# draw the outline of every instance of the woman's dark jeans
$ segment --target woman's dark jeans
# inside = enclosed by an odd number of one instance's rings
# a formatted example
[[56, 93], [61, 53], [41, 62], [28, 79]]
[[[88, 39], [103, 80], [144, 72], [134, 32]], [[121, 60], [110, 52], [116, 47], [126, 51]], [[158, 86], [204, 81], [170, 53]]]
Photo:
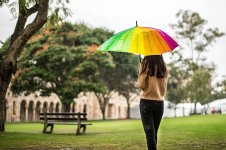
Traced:
[[140, 102], [140, 110], [141, 118], [143, 126], [146, 136], [147, 143], [148, 149], [149, 150], [156, 150], [157, 148], [157, 134], [158, 130], [162, 117], [164, 109], [164, 102], [162, 101], [153, 100], [149, 100], [141, 99]]

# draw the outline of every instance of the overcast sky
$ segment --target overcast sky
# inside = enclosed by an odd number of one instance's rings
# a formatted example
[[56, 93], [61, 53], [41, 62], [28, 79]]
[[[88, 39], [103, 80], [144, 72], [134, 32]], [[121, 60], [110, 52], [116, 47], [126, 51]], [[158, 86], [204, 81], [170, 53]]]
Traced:
[[[187, 9], [198, 12], [201, 16], [208, 21], [208, 27], [218, 27], [221, 31], [226, 33], [226, 16], [225, 18], [226, 10], [225, 8], [226, 4], [226, 0], [110, 0], [71, 0], [69, 6], [73, 13], [71, 17], [67, 19], [73, 23], [80, 22], [84, 22], [88, 24], [93, 27], [105, 27], [113, 31], [117, 32], [125, 29], [132, 26], [135, 26], [135, 21], [138, 20], [138, 25], [142, 26], [146, 26], [155, 27], [161, 29], [166, 32], [173, 37], [174, 33], [168, 25], [171, 24], [176, 23], [176, 19], [175, 14], [181, 9]], [[219, 79], [222, 75], [226, 75], [226, 35], [218, 40], [213, 46], [209, 48], [209, 51], [206, 55], [209, 62], [213, 62], [217, 65], [216, 76]], [[13, 21], [8, 9], [6, 8], [0, 8], [0, 14], [1, 18], [0, 25], [0, 40], [3, 41], [12, 34], [15, 24], [15, 20]], [[167, 54], [164, 55], [168, 58]], [[180, 41], [177, 42], [180, 44]]]

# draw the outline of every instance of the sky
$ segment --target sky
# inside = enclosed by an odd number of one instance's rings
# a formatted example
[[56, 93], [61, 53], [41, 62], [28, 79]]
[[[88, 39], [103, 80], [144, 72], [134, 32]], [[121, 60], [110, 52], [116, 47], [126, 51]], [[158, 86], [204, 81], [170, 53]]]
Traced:
[[[84, 22], [89, 25], [93, 27], [105, 27], [113, 31], [118, 32], [131, 27], [135, 26], [135, 22], [138, 21], [138, 26], [146, 26], [158, 28], [168, 33], [169, 35], [174, 36], [174, 32], [169, 26], [169, 24], [174, 24], [177, 20], [175, 14], [180, 10], [190, 10], [198, 12], [202, 17], [208, 21], [207, 27], [218, 27], [221, 32], [226, 32], [226, 16], [225, 18], [226, 10], [225, 8], [226, 4], [226, 0], [70, 0], [70, 4], [68, 6], [72, 12], [72, 16], [66, 19], [72, 23]], [[226, 35], [217, 40], [212, 46], [208, 48], [208, 51], [205, 55], [209, 63], [214, 62], [217, 67], [216, 72], [214, 76], [215, 80], [220, 80], [222, 75], [226, 75], [226, 66], [225, 68], [226, 60]], [[0, 40], [5, 41], [12, 33], [14, 29], [16, 21], [12, 19], [12, 16], [7, 8], [3, 7], [4, 8], [0, 8], [0, 14], [1, 18], [0, 25]], [[164, 54], [164, 57], [168, 58], [169, 54]], [[165, 60], [168, 62], [171, 60], [167, 59]], [[180, 44], [180, 41], [176, 41]], [[190, 53], [185, 54], [189, 55]]]

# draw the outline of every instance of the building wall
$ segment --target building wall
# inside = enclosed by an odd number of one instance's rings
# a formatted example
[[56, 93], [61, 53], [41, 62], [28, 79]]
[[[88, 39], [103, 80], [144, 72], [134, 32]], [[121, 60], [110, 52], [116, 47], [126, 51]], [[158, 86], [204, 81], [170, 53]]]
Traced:
[[27, 96], [12, 96], [14, 95], [10, 92], [8, 92], [6, 97], [7, 101], [7, 110], [6, 119], [8, 122], [12, 122], [35, 121], [39, 120], [39, 112], [43, 112], [45, 108], [48, 112], [61, 112], [61, 108], [62, 106], [60, 101], [58, 97], [54, 94], [53, 94], [49, 97], [43, 97], [37, 96], [37, 92], [36, 94], [31, 94]]
[[[9, 90], [6, 97], [7, 101], [7, 113], [6, 120], [9, 122], [28, 122], [39, 121], [39, 113], [45, 111], [43, 110], [47, 110], [47, 112], [62, 112], [62, 104], [60, 100], [57, 95], [53, 94], [52, 94], [48, 97], [43, 97], [39, 96], [38, 97], [39, 93], [34, 93], [27, 96], [14, 96]], [[88, 120], [97, 120], [102, 119], [102, 114], [101, 112], [99, 103], [94, 93], [87, 93], [83, 94], [80, 94], [78, 98], [75, 99], [73, 103], [71, 103], [70, 112], [84, 112], [84, 109], [86, 109], [87, 115]], [[127, 104], [125, 98], [116, 94], [114, 94], [112, 98], [106, 107], [105, 115], [106, 119], [122, 119], [126, 118], [127, 114]], [[138, 96], [135, 101], [131, 104], [133, 105], [137, 104]]]

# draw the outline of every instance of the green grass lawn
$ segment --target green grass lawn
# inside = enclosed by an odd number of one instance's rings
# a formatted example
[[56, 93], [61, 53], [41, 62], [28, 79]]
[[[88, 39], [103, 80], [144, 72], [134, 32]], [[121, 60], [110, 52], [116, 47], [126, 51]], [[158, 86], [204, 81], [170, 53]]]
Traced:
[[[112, 121], [93, 121], [93, 126], [88, 126], [86, 135], [76, 136], [74, 134], [75, 127], [71, 125], [55, 125], [54, 132], [53, 134], [42, 134], [43, 125], [39, 123], [6, 123], [6, 133], [0, 133], [0, 149], [60, 149], [71, 150], [71, 149], [80, 150], [145, 150], [146, 148], [145, 136], [142, 127], [141, 120], [116, 120]], [[169, 118], [163, 119], [159, 130], [158, 145], [159, 150], [226, 150], [226, 115], [210, 115], [206, 116], [197, 116], [178, 118]]]

